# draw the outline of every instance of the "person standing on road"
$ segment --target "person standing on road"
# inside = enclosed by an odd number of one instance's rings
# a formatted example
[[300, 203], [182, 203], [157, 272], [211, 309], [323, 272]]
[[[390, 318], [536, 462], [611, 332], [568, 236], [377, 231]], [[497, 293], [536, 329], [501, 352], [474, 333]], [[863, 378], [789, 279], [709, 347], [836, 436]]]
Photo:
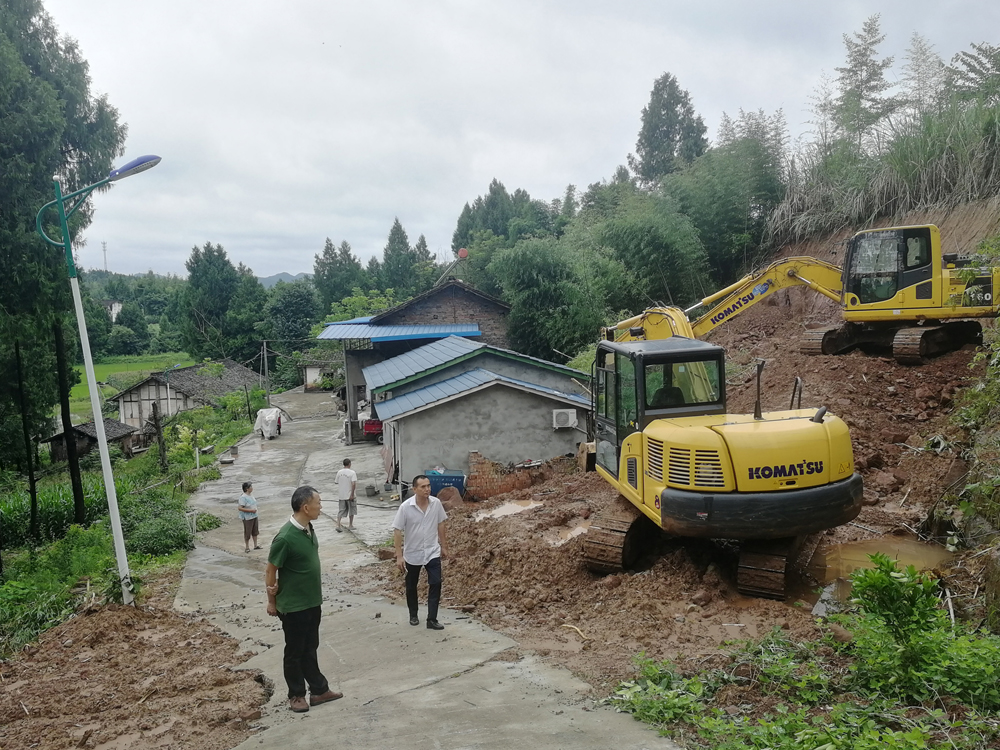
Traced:
[[[319, 631], [322, 599], [321, 571], [316, 533], [312, 523], [319, 517], [321, 510], [321, 496], [311, 486], [301, 486], [294, 491], [291, 501], [292, 515], [275, 537], [270, 548], [265, 577], [267, 597], [267, 614], [280, 618], [285, 638], [283, 673], [287, 684], [290, 710], [297, 713], [307, 712], [310, 707], [342, 698], [342, 693], [332, 691], [318, 664]], [[307, 683], [310, 695], [308, 704], [305, 697]]]
[[238, 504], [239, 517], [243, 524], [244, 530], [245, 552], [250, 553], [250, 540], [253, 540], [253, 549], [260, 550], [261, 548], [258, 544], [259, 527], [258, 520], [258, 507], [256, 499], [252, 496], [253, 488], [251, 482], [243, 482], [242, 487], [243, 493], [239, 499]]
[[354, 530], [353, 521], [357, 511], [356, 495], [357, 475], [351, 468], [351, 460], [346, 457], [343, 461], [343, 468], [337, 473], [336, 480], [338, 490], [339, 504], [336, 531], [342, 533], [342, 520], [345, 516], [349, 516], [349, 530]]
[[414, 626], [419, 625], [417, 589], [421, 568], [426, 568], [429, 588], [426, 627], [433, 630], [441, 630], [445, 627], [437, 621], [442, 585], [442, 560], [449, 557], [445, 528], [447, 515], [439, 499], [431, 495], [430, 479], [425, 475], [417, 475], [413, 480], [414, 495], [400, 505], [393, 522], [395, 551], [397, 567], [406, 574], [406, 595], [410, 618], [409, 623]]

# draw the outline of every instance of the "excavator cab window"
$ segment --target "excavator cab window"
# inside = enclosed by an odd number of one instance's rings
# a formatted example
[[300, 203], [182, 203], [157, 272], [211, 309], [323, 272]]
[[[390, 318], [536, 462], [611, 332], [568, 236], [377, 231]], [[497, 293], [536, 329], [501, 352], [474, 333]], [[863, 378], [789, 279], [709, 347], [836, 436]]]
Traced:
[[721, 397], [721, 391], [719, 385], [719, 361], [713, 359], [709, 360], [661, 362], [647, 362], [644, 366], [645, 404], [647, 409], [654, 410], [711, 403], [717, 403]]
[[899, 249], [901, 237], [895, 232], [890, 233], [874, 233], [857, 237], [852, 248], [849, 271], [848, 290], [856, 294], [862, 304], [883, 302], [892, 298], [897, 292], [901, 260]]

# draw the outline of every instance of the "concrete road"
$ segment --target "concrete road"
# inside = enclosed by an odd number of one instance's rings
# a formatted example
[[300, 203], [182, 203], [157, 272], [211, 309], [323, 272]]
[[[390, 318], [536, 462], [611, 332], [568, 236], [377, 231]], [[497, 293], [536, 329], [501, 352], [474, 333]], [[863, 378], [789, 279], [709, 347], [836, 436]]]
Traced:
[[[370, 483], [381, 489], [384, 476], [377, 444], [343, 445], [343, 423], [329, 416], [283, 422], [282, 437], [264, 442], [256, 435], [242, 442], [235, 464], [222, 467], [223, 479], [204, 485], [191, 499], [192, 507], [225, 518], [224, 526], [199, 535], [198, 545], [189, 558], [174, 606], [182, 612], [200, 613], [241, 642], [241, 650], [254, 654], [243, 667], [261, 670], [274, 685], [274, 693], [263, 712], [259, 731], [239, 748], [404, 748], [411, 750], [462, 748], [540, 748], [629, 749], [678, 747], [630, 717], [598, 705], [590, 687], [565, 670], [548, 665], [531, 656], [510, 662], [503, 657], [517, 643], [456, 611], [442, 610], [443, 631], [429, 631], [423, 625], [410, 627], [405, 604], [391, 604], [383, 598], [349, 593], [342, 582], [344, 574], [376, 559], [368, 547], [389, 541], [396, 503], [388, 497], [361, 497], [355, 533], [335, 531], [337, 499], [333, 480], [345, 457], [351, 458], [362, 488]], [[290, 494], [300, 484], [311, 484], [324, 496], [324, 513], [316, 524], [324, 573], [324, 619], [321, 631], [320, 665], [334, 688], [346, 697], [299, 715], [289, 712], [281, 667], [283, 637], [278, 620], [266, 615], [263, 573], [269, 541], [290, 515]], [[244, 480], [253, 481], [260, 508], [261, 550], [245, 553], [235, 506]], [[299, 393], [281, 404], [293, 415], [318, 413], [308, 399], [323, 397]], [[448, 570], [443, 570], [446, 597]]]

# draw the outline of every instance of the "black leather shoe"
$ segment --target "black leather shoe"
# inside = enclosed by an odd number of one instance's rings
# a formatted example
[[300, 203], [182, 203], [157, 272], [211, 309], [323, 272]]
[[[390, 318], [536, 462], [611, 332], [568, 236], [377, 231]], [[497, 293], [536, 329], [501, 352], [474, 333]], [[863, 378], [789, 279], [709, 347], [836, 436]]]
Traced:
[[415, 616], [411, 617], [410, 616], [409, 623], [411, 626], [415, 626], [419, 624], [419, 619]]
[[434, 630], [443, 630], [445, 626], [435, 620], [428, 620], [426, 623], [426, 628]]

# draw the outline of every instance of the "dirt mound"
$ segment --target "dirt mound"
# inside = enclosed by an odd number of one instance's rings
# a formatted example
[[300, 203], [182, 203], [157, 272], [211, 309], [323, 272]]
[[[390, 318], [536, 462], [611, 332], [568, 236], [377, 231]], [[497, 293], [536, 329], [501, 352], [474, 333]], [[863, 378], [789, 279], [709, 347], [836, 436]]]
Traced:
[[250, 735], [250, 722], [258, 718], [269, 693], [256, 673], [233, 669], [243, 658], [236, 656], [237, 643], [202, 621], [183, 617], [170, 610], [171, 598], [165, 597], [141, 608], [112, 606], [92, 609], [45, 633], [36, 645], [0, 667], [0, 748], [157, 748], [215, 750], [234, 747]]

